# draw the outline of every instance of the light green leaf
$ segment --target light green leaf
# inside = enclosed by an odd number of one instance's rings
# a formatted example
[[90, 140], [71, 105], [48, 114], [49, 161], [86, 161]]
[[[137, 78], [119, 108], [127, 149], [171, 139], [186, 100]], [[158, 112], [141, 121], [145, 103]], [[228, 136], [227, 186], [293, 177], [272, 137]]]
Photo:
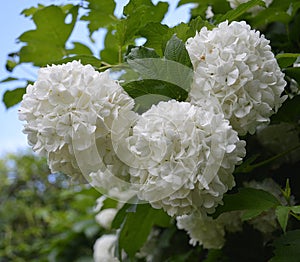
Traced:
[[212, 30], [215, 26], [207, 21], [208, 20], [204, 20], [199, 16], [194, 19], [190, 21], [189, 26], [190, 28], [188, 32], [189, 36], [190, 37], [194, 37], [197, 31], [198, 33], [203, 27], [207, 27], [210, 30]]
[[191, 67], [192, 69], [192, 64], [188, 53], [185, 46], [184, 42], [181, 40], [175, 35], [174, 34], [168, 42], [167, 41], [166, 47], [164, 53], [165, 58], [182, 64], [188, 67]]
[[290, 207], [286, 206], [277, 206], [276, 211], [275, 209], [276, 216], [281, 227], [284, 232], [286, 231], [286, 229], [288, 221], [290, 211]]
[[90, 34], [102, 27], [106, 27], [110, 25], [112, 23], [117, 21], [117, 19], [114, 15], [114, 12], [116, 5], [114, 0], [107, 0], [103, 1], [95, 0], [87, 0], [88, 3], [89, 1], [88, 9], [90, 9], [89, 13], [81, 18], [81, 20], [88, 21], [88, 27], [90, 31]]
[[139, 204], [136, 209], [136, 212], [128, 213], [122, 226], [119, 237], [119, 248], [124, 249], [127, 254], [132, 258], [138, 250], [142, 247], [146, 240], [153, 226], [156, 225], [162, 227], [169, 227], [171, 218], [162, 210], [154, 209], [148, 204]]
[[23, 96], [26, 92], [26, 88], [24, 87], [22, 88], [17, 88], [13, 90], [9, 90], [4, 93], [3, 97], [3, 101], [7, 109], [17, 104], [21, 101]]
[[291, 207], [290, 208], [290, 209], [293, 213], [298, 214], [300, 214], [300, 206], [293, 206]]
[[292, 262], [297, 262], [299, 261], [300, 253], [300, 230], [295, 230], [293, 231], [289, 231], [284, 234], [279, 238], [275, 240], [273, 244], [275, 248], [274, 252], [275, 256], [271, 258], [270, 262], [281, 262], [285, 261]]
[[[24, 33], [19, 37], [20, 41], [27, 44], [20, 49], [20, 62], [33, 62], [34, 65], [41, 66], [51, 63], [56, 60], [62, 59], [68, 53], [65, 49], [65, 44], [73, 30], [78, 14], [78, 7], [73, 7], [66, 15], [61, 7], [51, 5], [40, 10], [34, 13], [33, 20], [36, 26], [36, 30], [31, 30]], [[68, 15], [72, 16], [72, 21], [68, 24], [64, 21]]]
[[285, 68], [291, 66], [297, 59], [300, 55], [299, 53], [283, 53], [281, 54], [277, 54], [276, 57], [277, 60], [279, 65], [281, 68]]
[[261, 212], [266, 211], [279, 205], [280, 204], [276, 197], [269, 193], [265, 191], [257, 189], [251, 188], [241, 188], [238, 193], [232, 194], [225, 194], [223, 199], [224, 205], [218, 207], [216, 211], [213, 215], [213, 217], [217, 217], [224, 212], [242, 210], [246, 211], [246, 216], [245, 214], [244, 219], [251, 218], [260, 214]]
[[106, 35], [104, 41], [105, 48], [100, 52], [100, 56], [101, 60], [113, 65], [119, 63], [119, 60], [123, 59], [119, 55], [122, 50], [122, 49], [119, 48], [118, 42], [114, 32], [111, 30], [109, 30]]
[[168, 9], [168, 3], [159, 2], [156, 6], [149, 0], [134, 0], [129, 2], [127, 6], [125, 6], [124, 11], [126, 18], [119, 21], [116, 26], [116, 36], [118, 43], [122, 48], [126, 44], [127, 44], [133, 41], [135, 37], [139, 35], [138, 33], [141, 28], [152, 22], [161, 22], [164, 16]]
[[225, 14], [221, 16], [219, 16], [216, 20], [217, 23], [219, 23], [223, 21], [228, 20], [229, 22], [237, 20], [238, 18], [244, 14], [250, 9], [254, 7], [259, 5], [261, 6], [265, 6], [265, 5], [264, 1], [260, 0], [251, 0], [247, 2], [239, 5], [237, 8], [229, 11]]

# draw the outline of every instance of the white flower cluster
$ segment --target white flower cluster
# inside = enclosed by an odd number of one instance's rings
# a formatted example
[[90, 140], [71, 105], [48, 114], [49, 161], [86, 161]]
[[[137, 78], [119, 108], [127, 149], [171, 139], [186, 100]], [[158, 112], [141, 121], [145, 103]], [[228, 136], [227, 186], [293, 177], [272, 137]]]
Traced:
[[130, 168], [131, 182], [139, 187], [138, 195], [140, 199], [148, 201], [155, 208], [162, 208], [171, 216], [191, 213], [194, 209], [200, 209], [212, 213], [217, 205], [222, 202], [223, 194], [235, 185], [233, 175], [234, 166], [240, 162], [245, 154], [244, 141], [240, 141], [236, 133], [225, 119], [222, 113], [218, 113], [216, 107], [194, 106], [187, 102], [181, 102], [170, 100], [153, 106], [139, 118], [133, 128], [132, 133], [127, 139], [128, 146], [130, 153], [136, 161], [136, 167]]
[[244, 135], [248, 132], [251, 134], [255, 133], [257, 126], [270, 123], [269, 117], [277, 111], [286, 97], [281, 95], [286, 84], [284, 76], [279, 67], [267, 39], [257, 31], [251, 30], [250, 26], [243, 21], [229, 23], [224, 21], [211, 31], [204, 27], [194, 37], [187, 40], [186, 45], [189, 54], [194, 67], [195, 74], [194, 81], [189, 94], [189, 100], [195, 105], [201, 104], [212, 96], [217, 98], [223, 110], [226, 119], [229, 119], [232, 126], [240, 135]]
[[118, 83], [110, 78], [108, 72], [100, 73], [94, 70], [92, 66], [88, 65], [84, 66], [79, 61], [75, 61], [61, 65], [55, 65], [40, 69], [38, 73], [38, 79], [34, 84], [27, 87], [27, 94], [24, 95], [19, 112], [19, 118], [26, 121], [24, 131], [28, 136], [28, 140], [34, 151], [47, 156], [49, 165], [52, 172], [62, 172], [69, 175], [81, 174], [76, 153], [80, 155], [80, 159], [81, 163], [89, 164], [94, 153], [93, 148], [95, 141], [97, 141], [100, 154], [105, 155], [109, 152], [106, 145], [110, 132], [112, 123], [121, 110], [130, 110], [133, 106], [133, 99], [129, 97]]

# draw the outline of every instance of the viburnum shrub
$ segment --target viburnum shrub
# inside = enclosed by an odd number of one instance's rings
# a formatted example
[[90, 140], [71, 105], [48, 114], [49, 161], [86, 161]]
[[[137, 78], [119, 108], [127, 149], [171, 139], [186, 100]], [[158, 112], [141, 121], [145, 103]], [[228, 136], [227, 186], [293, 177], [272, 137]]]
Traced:
[[[285, 43], [278, 39], [274, 28], [282, 28], [281, 34], [290, 39], [290, 31], [283, 31], [282, 24], [292, 28], [299, 19], [299, 4], [293, 1], [289, 5], [275, 1], [226, 1], [221, 5], [216, 1], [180, 1], [180, 4], [198, 2], [192, 8], [192, 20], [170, 28], [161, 22], [169, 4], [138, 0], [130, 1], [124, 8], [120, 19], [113, 14], [114, 1], [100, 2], [89, 0], [81, 8], [87, 12], [80, 19], [88, 22], [88, 28], [91, 34], [100, 28], [106, 28], [105, 47], [100, 53], [100, 59], [94, 56], [88, 47], [76, 42], [72, 50], [60, 39], [56, 39], [66, 52], [48, 57], [34, 57], [44, 50], [40, 45], [33, 52], [34, 40], [42, 35], [39, 17], [56, 13], [63, 18], [72, 13], [72, 23], [63, 22], [65, 34], [70, 36], [78, 14], [78, 6], [51, 6], [28, 11], [37, 25], [37, 30], [25, 32], [19, 39], [26, 44], [20, 50], [20, 63], [29, 62], [41, 67], [36, 80], [28, 85], [19, 109], [19, 117], [24, 123], [24, 131], [34, 151], [47, 157], [51, 171], [65, 173], [71, 177], [84, 179], [101, 193], [96, 209], [96, 219], [104, 231], [94, 246], [94, 261], [224, 261], [267, 261], [286, 261], [286, 255], [282, 250], [284, 243], [288, 244], [291, 252], [300, 253], [295, 247], [300, 243], [291, 236], [300, 237], [298, 195], [299, 182], [294, 171], [299, 167], [299, 106], [298, 87], [299, 75], [298, 58], [299, 42], [292, 41]], [[238, 249], [253, 244], [262, 251], [248, 255], [249, 260], [240, 258]], [[146, 39], [144, 45], [137, 45], [141, 36]], [[292, 131], [294, 143], [286, 139]], [[270, 15], [274, 10], [283, 16]], [[208, 20], [201, 19], [209, 13]]]

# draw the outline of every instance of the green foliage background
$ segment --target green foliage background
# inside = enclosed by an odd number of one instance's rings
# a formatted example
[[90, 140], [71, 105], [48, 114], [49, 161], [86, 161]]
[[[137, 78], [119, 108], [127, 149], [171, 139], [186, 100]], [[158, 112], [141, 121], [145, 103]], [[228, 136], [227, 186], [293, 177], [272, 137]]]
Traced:
[[[183, 43], [204, 26], [212, 28], [222, 21], [245, 20], [254, 28], [260, 30], [269, 40], [280, 66], [286, 75], [287, 84], [286, 91], [289, 97], [277, 114], [272, 117], [272, 124], [286, 122], [295, 124], [299, 131], [300, 109], [300, 99], [290, 87], [293, 81], [299, 90], [300, 76], [300, 67], [293, 67], [294, 62], [299, 61], [300, 49], [300, 2], [296, 0], [285, 1], [274, 0], [271, 6], [253, 16], [247, 11], [255, 5], [264, 5], [261, 0], [252, 0], [233, 11], [227, 2], [222, 0], [181, 0], [178, 6], [190, 3], [197, 3], [191, 11], [191, 18], [189, 22], [179, 24], [171, 28], [161, 23], [168, 9], [168, 3], [160, 2], [155, 6], [150, 0], [133, 0], [125, 7], [121, 18], [116, 17], [114, 13], [116, 5], [114, 1], [86, 0], [77, 5], [69, 4], [62, 6], [51, 5], [47, 6], [40, 5], [24, 10], [23, 15], [34, 21], [36, 28], [23, 33], [18, 39], [22, 44], [21, 48], [8, 56], [6, 68], [12, 75], [0, 82], [15, 82], [16, 88], [5, 93], [3, 101], [8, 108], [20, 102], [28, 84], [36, 80], [27, 78], [25, 87], [18, 86], [25, 78], [21, 75], [14, 75], [14, 68], [29, 63], [37, 67], [66, 62], [80, 59], [83, 64], [90, 64], [100, 71], [110, 68], [115, 71], [119, 70], [118, 66], [126, 61], [141, 75], [145, 74], [158, 76], [159, 72], [144, 70], [150, 66], [139, 62], [139, 58], [161, 58], [162, 60], [175, 61], [187, 66], [191, 66]], [[275, 232], [271, 243], [265, 243], [262, 234], [247, 225], [241, 233], [229, 235], [223, 250], [205, 250], [200, 247], [192, 247], [188, 245], [188, 238], [184, 232], [177, 230], [172, 220], [166, 218], [164, 213], [146, 206], [125, 205], [119, 212], [113, 224], [114, 229], [120, 228], [119, 249], [125, 250], [132, 260], [135, 254], [144, 243], [152, 227], [161, 228], [161, 240], [156, 248], [160, 251], [156, 261], [269, 261], [298, 261], [300, 242], [299, 206], [282, 207], [268, 192], [252, 190], [239, 189], [244, 181], [271, 177], [281, 185], [287, 198], [293, 194], [298, 205], [300, 197], [300, 161], [290, 164], [276, 165], [276, 160], [289, 152], [282, 152], [277, 156], [260, 146], [255, 136], [246, 136], [247, 144], [247, 156], [244, 162], [235, 172], [237, 187], [224, 197], [225, 204], [218, 209], [216, 215], [231, 210], [246, 210], [245, 219], [255, 216], [271, 208], [275, 209], [282, 230]], [[65, 185], [71, 182], [62, 175], [56, 175], [54, 184], [49, 182], [49, 173], [45, 161], [29, 155], [9, 156], [0, 162], [1, 178], [0, 235], [1, 233], [0, 256], [6, 261], [81, 261], [91, 259], [93, 242], [102, 232], [94, 221], [92, 208], [99, 194], [94, 190], [77, 185], [71, 188]], [[138, 97], [144, 94], [164, 95], [179, 100], [185, 100], [187, 93], [177, 89], [172, 83], [159, 80], [141, 80], [135, 75], [135, 81], [125, 81], [123, 87], [133, 97]], [[71, 47], [67, 44], [76, 24], [79, 20], [86, 21], [91, 39], [90, 46], [75, 41]], [[91, 50], [93, 33], [101, 28], [106, 29], [104, 48], [95, 55]], [[205, 11], [210, 4], [216, 14], [211, 20], [205, 20]], [[136, 47], [136, 41], [142, 37], [147, 39], [143, 47]], [[132, 79], [132, 69], [125, 72], [123, 80]], [[188, 77], [188, 71], [184, 77]]]

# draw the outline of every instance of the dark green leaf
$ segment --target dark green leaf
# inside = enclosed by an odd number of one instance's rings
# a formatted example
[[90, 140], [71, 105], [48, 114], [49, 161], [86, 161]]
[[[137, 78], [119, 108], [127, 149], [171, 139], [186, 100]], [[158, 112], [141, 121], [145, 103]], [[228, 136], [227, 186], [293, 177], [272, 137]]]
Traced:
[[291, 68], [287, 68], [282, 71], [288, 76], [294, 79], [299, 83], [300, 83], [300, 67], [295, 67]]
[[135, 47], [131, 49], [129, 53], [126, 57], [126, 58], [131, 60], [135, 59], [150, 58], [159, 58], [159, 56], [155, 51], [154, 49], [141, 46], [137, 47]]
[[4, 93], [3, 97], [3, 101], [7, 109], [17, 104], [21, 101], [23, 96], [26, 92], [26, 88], [17, 88], [13, 90], [9, 90]]
[[274, 252], [275, 256], [269, 261], [272, 262], [281, 262], [285, 261], [292, 262], [297, 262], [299, 261], [300, 253], [300, 230], [296, 230], [292, 231], [287, 232], [279, 238], [275, 240], [273, 244], [275, 248]]
[[166, 47], [164, 53], [164, 55], [166, 59], [174, 61], [180, 63], [184, 65], [192, 68], [192, 66], [189, 55], [185, 47], [185, 45], [183, 41], [179, 39], [176, 35], [173, 35], [169, 41], [167, 42]]
[[290, 211], [290, 207], [286, 206], [277, 206], [276, 211], [275, 209], [276, 216], [281, 227], [284, 232], [286, 231], [287, 224], [289, 216]]
[[16, 61], [9, 59], [8, 59], [6, 63], [5, 67], [7, 71], [12, 72], [13, 70], [18, 64]]
[[8, 77], [0, 81], [0, 83], [8, 82], [13, 81], [20, 80], [17, 78], [12, 77]]
[[128, 63], [132, 69], [138, 72], [144, 80], [151, 79], [163, 81], [177, 86], [184, 90], [181, 92], [187, 93], [190, 89], [191, 84], [193, 77], [193, 70], [190, 68], [177, 62], [169, 60], [156, 58], [147, 58], [145, 59], [140, 59], [128, 60]]
[[187, 97], [187, 92], [181, 88], [176, 85], [166, 82], [159, 80], [149, 79], [141, 80], [129, 82], [123, 85], [122, 85], [124, 89], [131, 97], [135, 98], [135, 111], [140, 113], [144, 112], [150, 108], [154, 104], [156, 104], [161, 101], [167, 101], [171, 99], [175, 99], [179, 101], [185, 101]]
[[218, 217], [221, 213], [231, 211], [242, 210], [247, 212], [244, 216], [244, 219], [252, 218], [260, 214], [261, 212], [269, 210], [271, 208], [273, 208], [280, 204], [276, 197], [269, 193], [265, 191], [257, 189], [251, 188], [241, 188], [238, 193], [232, 194], [226, 194], [223, 199], [224, 205], [218, 207], [216, 211], [212, 217]]
[[148, 204], [139, 204], [137, 207], [136, 212], [127, 214], [124, 224], [122, 226], [119, 237], [119, 247], [125, 250], [126, 253], [132, 258], [138, 250], [142, 247], [146, 240], [153, 226], [156, 225], [162, 227], [168, 227], [170, 224], [170, 217], [164, 212], [162, 210], [154, 209]]
[[95, 0], [86, 0], [89, 2], [88, 9], [90, 9], [89, 13], [81, 18], [81, 20], [88, 21], [88, 27], [90, 31], [90, 34], [102, 27], [106, 27], [112, 23], [117, 21], [117, 19], [114, 15], [114, 12], [116, 4], [114, 0], [107, 0], [103, 1]]
[[221, 16], [216, 19], [216, 22], [219, 23], [223, 21], [228, 20], [229, 22], [234, 21], [236, 20], [250, 9], [254, 7], [259, 5], [261, 6], [265, 6], [265, 5], [264, 1], [260, 0], [251, 0], [247, 2], [239, 5], [236, 9], [228, 11], [227, 13]]
[[296, 123], [300, 118], [300, 96], [298, 95], [291, 99], [287, 99], [277, 113], [278, 114], [273, 115], [271, 119], [273, 123], [289, 122]]
[[[31, 30], [24, 33], [19, 37], [20, 41], [27, 44], [20, 49], [20, 62], [33, 62], [34, 65], [41, 66], [51, 63], [56, 60], [62, 59], [67, 53], [65, 48], [65, 44], [73, 30], [78, 14], [78, 7], [74, 7], [65, 14], [63, 9], [57, 6], [51, 5], [35, 12], [33, 16], [33, 20], [36, 26], [36, 30]], [[66, 24], [65, 20], [69, 14], [72, 18], [71, 23]]]
[[290, 53], [283, 53], [281, 54], [277, 54], [276, 57], [277, 60], [279, 65], [281, 68], [285, 68], [291, 66], [297, 59], [300, 55], [300, 54]]

